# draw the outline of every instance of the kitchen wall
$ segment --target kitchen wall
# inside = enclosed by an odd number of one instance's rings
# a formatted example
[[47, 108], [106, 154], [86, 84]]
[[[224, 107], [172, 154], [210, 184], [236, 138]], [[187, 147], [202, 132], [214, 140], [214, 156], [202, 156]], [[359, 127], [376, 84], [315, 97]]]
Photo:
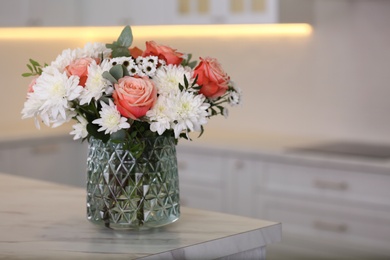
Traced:
[[[231, 109], [229, 119], [222, 118], [211, 120], [206, 129], [210, 131], [227, 131], [240, 134], [275, 135], [295, 137], [354, 139], [383, 142], [390, 142], [390, 120], [387, 115], [390, 110], [390, 72], [390, 35], [389, 31], [390, 19], [390, 1], [384, 0], [313, 0], [313, 35], [302, 37], [284, 36], [239, 38], [231, 37], [222, 39], [206, 38], [201, 40], [193, 39], [154, 39], [160, 43], [169, 45], [184, 52], [193, 52], [195, 57], [207, 55], [217, 57], [235, 82], [244, 92], [244, 104], [240, 107]], [[16, 42], [17, 41], [0, 41], [0, 61], [1, 84], [0, 107], [1, 125], [10, 129], [15, 125], [20, 125], [20, 112], [22, 108], [29, 79], [20, 76], [26, 69], [25, 65], [30, 57], [43, 62], [50, 62], [65, 48], [81, 47], [86, 43], [81, 40]], [[135, 34], [135, 44], [142, 47], [146, 39], [138, 38]], [[115, 39], [102, 39], [103, 42], [110, 42]], [[31, 131], [36, 131], [31, 120]]]

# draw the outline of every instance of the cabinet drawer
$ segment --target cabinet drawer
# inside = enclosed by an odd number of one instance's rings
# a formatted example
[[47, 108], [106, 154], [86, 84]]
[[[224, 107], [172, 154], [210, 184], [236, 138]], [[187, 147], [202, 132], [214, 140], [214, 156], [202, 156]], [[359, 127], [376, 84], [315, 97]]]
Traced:
[[210, 187], [195, 185], [190, 185], [180, 182], [180, 201], [183, 206], [196, 208], [221, 212], [224, 210], [222, 190], [221, 187]]
[[200, 185], [213, 186], [220, 183], [222, 179], [223, 163], [222, 157], [217, 155], [213, 155], [185, 152], [181, 151], [177, 153], [178, 163], [178, 168], [180, 179], [180, 181], [187, 182]]
[[261, 212], [265, 218], [275, 221], [279, 221], [283, 223], [283, 232], [290, 234], [294, 234], [297, 238], [302, 237], [307, 237], [312, 238], [313, 242], [320, 241], [329, 241], [341, 246], [356, 245], [356, 248], [366, 247], [366, 250], [372, 250], [376, 249], [385, 254], [390, 254], [390, 249], [388, 246], [390, 243], [390, 212], [383, 210], [369, 210], [356, 207], [345, 207], [322, 203], [320, 204], [303, 202], [295, 200], [289, 200], [269, 197], [264, 204]]
[[367, 173], [356, 171], [347, 171], [312, 167], [290, 164], [273, 164], [269, 163], [266, 168], [265, 179], [263, 186], [266, 190], [273, 192], [278, 192], [289, 193], [297, 195], [310, 196], [325, 198], [331, 198], [343, 201], [351, 201], [372, 203], [380, 205], [390, 205], [390, 200], [386, 199], [390, 197], [390, 175], [371, 173]]

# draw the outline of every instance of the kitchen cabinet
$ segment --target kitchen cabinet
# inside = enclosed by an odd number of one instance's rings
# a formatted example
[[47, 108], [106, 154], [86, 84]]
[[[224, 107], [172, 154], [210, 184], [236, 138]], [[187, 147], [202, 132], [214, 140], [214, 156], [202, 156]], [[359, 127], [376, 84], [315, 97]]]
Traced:
[[0, 13], [0, 26], [4, 27], [17, 26], [75, 26], [80, 24], [83, 11], [78, 7], [80, 6], [79, 1], [75, 0], [60, 1], [44, 0], [14, 0], [12, 1], [2, 1]]
[[62, 136], [58, 137], [41, 138], [8, 142], [2, 142], [0, 145], [0, 158], [1, 162], [0, 169], [1, 171], [32, 178], [42, 179], [59, 183], [84, 187], [86, 182], [86, 170], [87, 148], [87, 143], [83, 143], [72, 140], [71, 136]]
[[311, 22], [311, 16], [313, 5], [312, 0], [296, 0], [292, 1], [270, 0], [236, 0], [232, 1], [220, 0], [146, 0], [140, 1], [118, 0], [107, 1], [103, 0], [62, 0], [58, 1], [46, 0], [15, 0], [11, 1], [3, 1], [0, 11], [0, 26], [6, 27], [19, 26], [108, 26], [139, 25], [202, 24], [248, 24], [271, 23], [296, 23]]
[[183, 149], [178, 148], [177, 154], [178, 160], [178, 168], [180, 176], [180, 191], [181, 203], [185, 206], [223, 212], [226, 212], [226, 199], [225, 195], [227, 191], [227, 186], [226, 182], [228, 178], [224, 178], [225, 167], [223, 156], [210, 151]]
[[[177, 147], [181, 202], [183, 206], [281, 222], [283, 226], [283, 239], [281, 243], [270, 245], [267, 254], [270, 259], [338, 259], [343, 258], [362, 259], [385, 258], [390, 256], [390, 200], [390, 166], [386, 161], [376, 160], [356, 160], [352, 158], [336, 158], [302, 155], [256, 149], [249, 150], [237, 145], [215, 145], [211, 142], [200, 143], [195, 141], [193, 143], [182, 140]], [[84, 187], [85, 165], [87, 155], [87, 144], [71, 140], [69, 135], [53, 137], [37, 138], [25, 140], [0, 143], [0, 171]]]
[[[251, 217], [276, 220], [282, 222], [284, 235], [282, 243], [270, 247], [268, 254], [271, 259], [338, 259], [342, 258], [365, 259], [390, 257], [390, 229], [390, 169], [380, 165], [377, 170], [373, 167], [361, 167], [355, 164], [353, 159], [345, 159], [344, 162], [332, 163], [332, 159], [311, 158], [307, 156], [292, 156], [282, 153], [270, 155], [262, 153], [237, 151], [232, 149], [190, 147], [189, 145], [184, 148], [178, 149], [179, 163], [193, 160], [193, 168], [190, 175], [197, 178], [196, 182], [186, 176], [187, 171], [180, 171], [181, 193], [186, 203], [197, 207]], [[197, 158], [194, 153], [202, 155], [202, 159]], [[209, 187], [210, 193], [202, 192]]]
[[378, 257], [389, 256], [390, 232], [390, 204], [387, 198], [390, 196], [390, 172], [369, 172], [363, 171], [358, 168], [346, 170], [341, 170], [331, 166], [332, 164], [317, 166], [307, 165], [310, 160], [304, 159], [299, 162], [287, 162], [280, 157], [279, 162], [268, 162], [263, 173], [264, 182], [257, 182], [256, 195], [262, 206], [258, 208], [257, 217], [272, 218], [284, 223], [284, 232], [292, 239], [285, 239], [283, 244], [278, 248], [285, 251], [285, 256], [289, 255], [290, 248], [295, 244], [294, 237], [305, 239], [312, 247], [317, 248], [317, 253], [326, 257], [333, 258], [328, 254], [333, 251], [337, 252], [337, 256], [354, 257], [354, 259], [367, 259], [367, 257]]

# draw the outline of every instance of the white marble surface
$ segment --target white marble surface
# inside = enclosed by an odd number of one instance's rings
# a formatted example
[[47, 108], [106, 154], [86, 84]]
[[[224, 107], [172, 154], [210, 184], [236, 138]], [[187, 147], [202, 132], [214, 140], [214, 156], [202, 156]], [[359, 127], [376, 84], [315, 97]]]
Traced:
[[51, 183], [4, 174], [0, 174], [0, 258], [11, 259], [101, 259], [134, 259], [138, 258], [153, 259], [164, 259], [176, 257], [175, 259], [212, 259], [224, 257], [242, 252], [249, 254], [256, 253], [264, 256], [264, 246], [281, 240], [281, 224], [262, 220], [205, 211], [182, 207], [180, 220], [163, 228], [146, 231], [115, 231], [98, 227], [86, 221], [85, 190]]

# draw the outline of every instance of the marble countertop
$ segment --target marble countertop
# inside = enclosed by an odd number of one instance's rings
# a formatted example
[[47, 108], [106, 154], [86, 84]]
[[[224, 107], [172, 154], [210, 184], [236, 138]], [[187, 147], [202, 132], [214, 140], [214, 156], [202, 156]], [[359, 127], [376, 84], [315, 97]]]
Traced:
[[213, 259], [265, 246], [281, 240], [281, 224], [273, 222], [182, 207], [180, 220], [162, 228], [145, 231], [116, 231], [96, 226], [86, 221], [85, 190], [73, 187], [4, 174], [0, 174], [0, 258], [13, 259], [129, 259], [143, 258], [148, 259], [163, 259], [175, 257], [179, 259], [195, 259], [202, 258]]

